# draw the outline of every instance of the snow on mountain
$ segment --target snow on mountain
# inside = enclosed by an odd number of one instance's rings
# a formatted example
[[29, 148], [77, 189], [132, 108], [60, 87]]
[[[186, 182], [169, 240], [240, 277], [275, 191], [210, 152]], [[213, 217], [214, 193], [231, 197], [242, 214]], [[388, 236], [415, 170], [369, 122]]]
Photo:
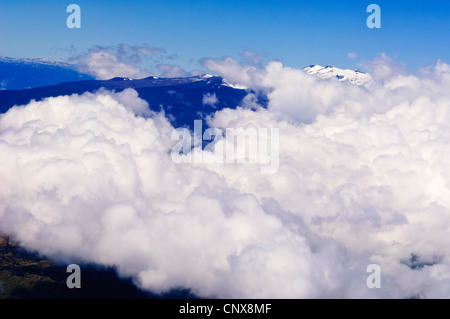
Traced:
[[0, 57], [0, 90], [17, 90], [35, 87], [54, 85], [63, 82], [82, 80], [88, 80], [93, 78], [85, 74], [80, 73], [75, 70], [73, 65], [65, 62], [51, 59], [12, 58], [10, 57]]
[[13, 64], [17, 64], [28, 65], [37, 67], [42, 65], [51, 66], [66, 67], [71, 69], [73, 66], [70, 64], [66, 62], [58, 60], [46, 58], [22, 58], [4, 57], [0, 57], [0, 62]]
[[335, 78], [341, 81], [348, 81], [353, 84], [360, 86], [369, 86], [373, 83], [373, 79], [371, 75], [367, 73], [356, 70], [344, 69], [340, 69], [333, 66], [328, 66], [324, 67], [319, 65], [313, 65], [303, 68], [303, 69], [307, 74], [314, 75], [322, 79], [330, 79]]
[[229, 82], [224, 79], [223, 80], [223, 84], [221, 85], [226, 86], [236, 89], [245, 90], [246, 90], [249, 88], [245, 86], [240, 84], [234, 84]]

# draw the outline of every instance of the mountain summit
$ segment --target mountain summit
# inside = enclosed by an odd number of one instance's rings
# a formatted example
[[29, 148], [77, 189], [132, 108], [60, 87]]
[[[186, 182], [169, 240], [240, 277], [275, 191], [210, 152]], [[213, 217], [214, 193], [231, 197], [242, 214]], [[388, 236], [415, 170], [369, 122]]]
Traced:
[[347, 81], [353, 84], [360, 86], [369, 86], [373, 83], [373, 79], [371, 75], [367, 73], [358, 70], [342, 69], [332, 66], [325, 66], [325, 67], [318, 65], [311, 65], [302, 69], [308, 74], [314, 75], [322, 79], [330, 79], [335, 78], [342, 82]]

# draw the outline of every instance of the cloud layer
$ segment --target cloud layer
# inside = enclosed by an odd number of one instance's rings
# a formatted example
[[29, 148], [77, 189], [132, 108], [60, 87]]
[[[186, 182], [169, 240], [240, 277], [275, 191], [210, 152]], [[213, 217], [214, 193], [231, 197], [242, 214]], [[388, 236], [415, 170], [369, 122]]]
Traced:
[[[157, 292], [179, 287], [191, 288], [198, 296], [230, 298], [369, 298], [450, 297], [450, 254], [446, 244], [450, 241], [450, 159], [448, 143], [450, 136], [450, 66], [443, 61], [414, 75], [398, 71], [382, 72], [375, 85], [367, 88], [330, 80], [320, 80], [275, 61], [261, 67], [241, 65], [230, 57], [222, 60], [203, 60], [204, 64], [212, 71], [224, 74], [228, 81], [269, 92], [268, 108], [249, 109], [246, 103], [235, 110], [219, 110], [209, 121], [210, 126], [220, 128], [256, 127], [280, 129], [280, 164], [277, 174], [262, 175], [257, 164], [174, 164], [169, 154], [174, 143], [170, 137], [173, 129], [163, 114], [149, 113], [135, 91], [127, 90], [119, 94], [105, 91], [52, 98], [12, 109], [0, 117], [0, 148], [3, 163], [0, 167], [0, 231], [14, 235], [24, 246], [71, 263], [79, 260], [117, 266], [122, 275], [131, 275], [140, 286]], [[382, 284], [381, 289], [368, 289], [366, 267], [374, 263], [381, 266]], [[373, 67], [381, 69], [389, 60], [385, 57], [373, 62]]]

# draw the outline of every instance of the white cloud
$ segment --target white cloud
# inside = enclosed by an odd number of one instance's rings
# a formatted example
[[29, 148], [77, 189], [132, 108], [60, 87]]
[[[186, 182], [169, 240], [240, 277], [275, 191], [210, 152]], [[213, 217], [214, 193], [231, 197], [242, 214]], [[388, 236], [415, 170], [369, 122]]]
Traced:
[[386, 54], [382, 53], [379, 57], [369, 61], [363, 61], [361, 64], [362, 67], [368, 70], [375, 79], [376, 80], [381, 82], [394, 76], [399, 75], [405, 75], [406, 73], [405, 66], [401, 63], [394, 60]]
[[133, 46], [124, 44], [120, 44], [115, 47], [109, 46], [105, 47], [99, 46], [92, 48], [85, 54], [69, 59], [70, 62], [74, 63], [78, 71], [93, 76], [97, 79], [105, 80], [117, 77], [127, 77], [139, 79], [153, 75], [149, 72], [139, 67], [139, 63], [143, 61], [143, 59], [167, 52], [164, 49], [151, 47], [147, 45], [139, 46]]
[[167, 63], [161, 63], [156, 66], [157, 70], [160, 72], [159, 76], [164, 78], [183, 77], [192, 76], [196, 76], [201, 75], [205, 73], [203, 70], [197, 70], [199, 69], [189, 71], [189, 72], [186, 71], [178, 65], [171, 64]]
[[[325, 81], [305, 75], [303, 71], [285, 67], [276, 61], [261, 69], [243, 66], [229, 59], [205, 63], [216, 71], [222, 70], [241, 83], [269, 91], [269, 109], [259, 108], [254, 111], [243, 108], [219, 110], [209, 121], [211, 126], [221, 128], [250, 127], [280, 128], [280, 162], [277, 174], [262, 175], [257, 164], [174, 164], [170, 157], [172, 128], [163, 114], [147, 114], [146, 118], [135, 116], [145, 105], [131, 89], [122, 95], [105, 91], [53, 98], [14, 108], [0, 117], [0, 148], [3, 163], [0, 167], [0, 231], [12, 234], [26, 247], [72, 262], [77, 259], [117, 266], [121, 274], [133, 276], [142, 287], [155, 291], [186, 286], [199, 296], [239, 298], [369, 298], [450, 297], [450, 257], [447, 247], [450, 237], [450, 166], [449, 141], [450, 67], [443, 62], [414, 76], [390, 69], [378, 84], [364, 88], [334, 81]], [[368, 289], [366, 267], [374, 263], [381, 265], [382, 289]], [[412, 253], [423, 262], [435, 265], [417, 264], [420, 268], [410, 269]], [[386, 57], [372, 62], [373, 66], [386, 64]]]
[[261, 65], [262, 57], [262, 56], [252, 51], [246, 50], [245, 49], [241, 55], [244, 59], [247, 62], [251, 64], [259, 66]]
[[228, 80], [236, 84], [246, 85], [251, 85], [254, 87], [256, 87], [264, 73], [261, 69], [255, 66], [251, 65], [246, 65], [242, 66], [234, 59], [230, 57], [226, 57], [221, 60], [215, 60], [211, 58], [206, 58], [201, 60], [202, 65], [206, 68], [215, 73], [219, 74], [223, 76]]
[[120, 62], [116, 56], [108, 52], [99, 50], [101, 51], [92, 51], [85, 55], [78, 58], [77, 69], [79, 72], [88, 74], [95, 77], [96, 79], [105, 80], [117, 77], [129, 77], [138, 79], [148, 77], [152, 73], [144, 72], [136, 66]]
[[161, 72], [160, 76], [169, 78], [174, 77], [181, 77], [188, 76], [187, 72], [177, 65], [167, 64], [160, 64], [157, 66], [157, 70]]
[[358, 55], [357, 54], [353, 52], [349, 52], [347, 55], [350, 59], [354, 59], [358, 58]]
[[202, 101], [203, 105], [209, 105], [213, 107], [215, 107], [218, 102], [219, 102], [218, 98], [217, 98], [215, 93], [207, 93], [203, 95], [203, 97]]

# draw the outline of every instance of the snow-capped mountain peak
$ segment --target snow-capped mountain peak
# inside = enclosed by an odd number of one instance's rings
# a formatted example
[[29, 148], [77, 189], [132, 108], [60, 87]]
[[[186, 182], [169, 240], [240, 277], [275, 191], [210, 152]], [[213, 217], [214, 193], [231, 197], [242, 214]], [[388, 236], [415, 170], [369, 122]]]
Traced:
[[368, 86], [373, 83], [373, 79], [371, 75], [367, 73], [356, 70], [344, 69], [340, 69], [334, 66], [328, 66], [313, 65], [303, 68], [303, 69], [307, 74], [314, 75], [322, 79], [328, 79], [335, 78], [341, 81], [348, 81], [353, 84], [361, 86]]

